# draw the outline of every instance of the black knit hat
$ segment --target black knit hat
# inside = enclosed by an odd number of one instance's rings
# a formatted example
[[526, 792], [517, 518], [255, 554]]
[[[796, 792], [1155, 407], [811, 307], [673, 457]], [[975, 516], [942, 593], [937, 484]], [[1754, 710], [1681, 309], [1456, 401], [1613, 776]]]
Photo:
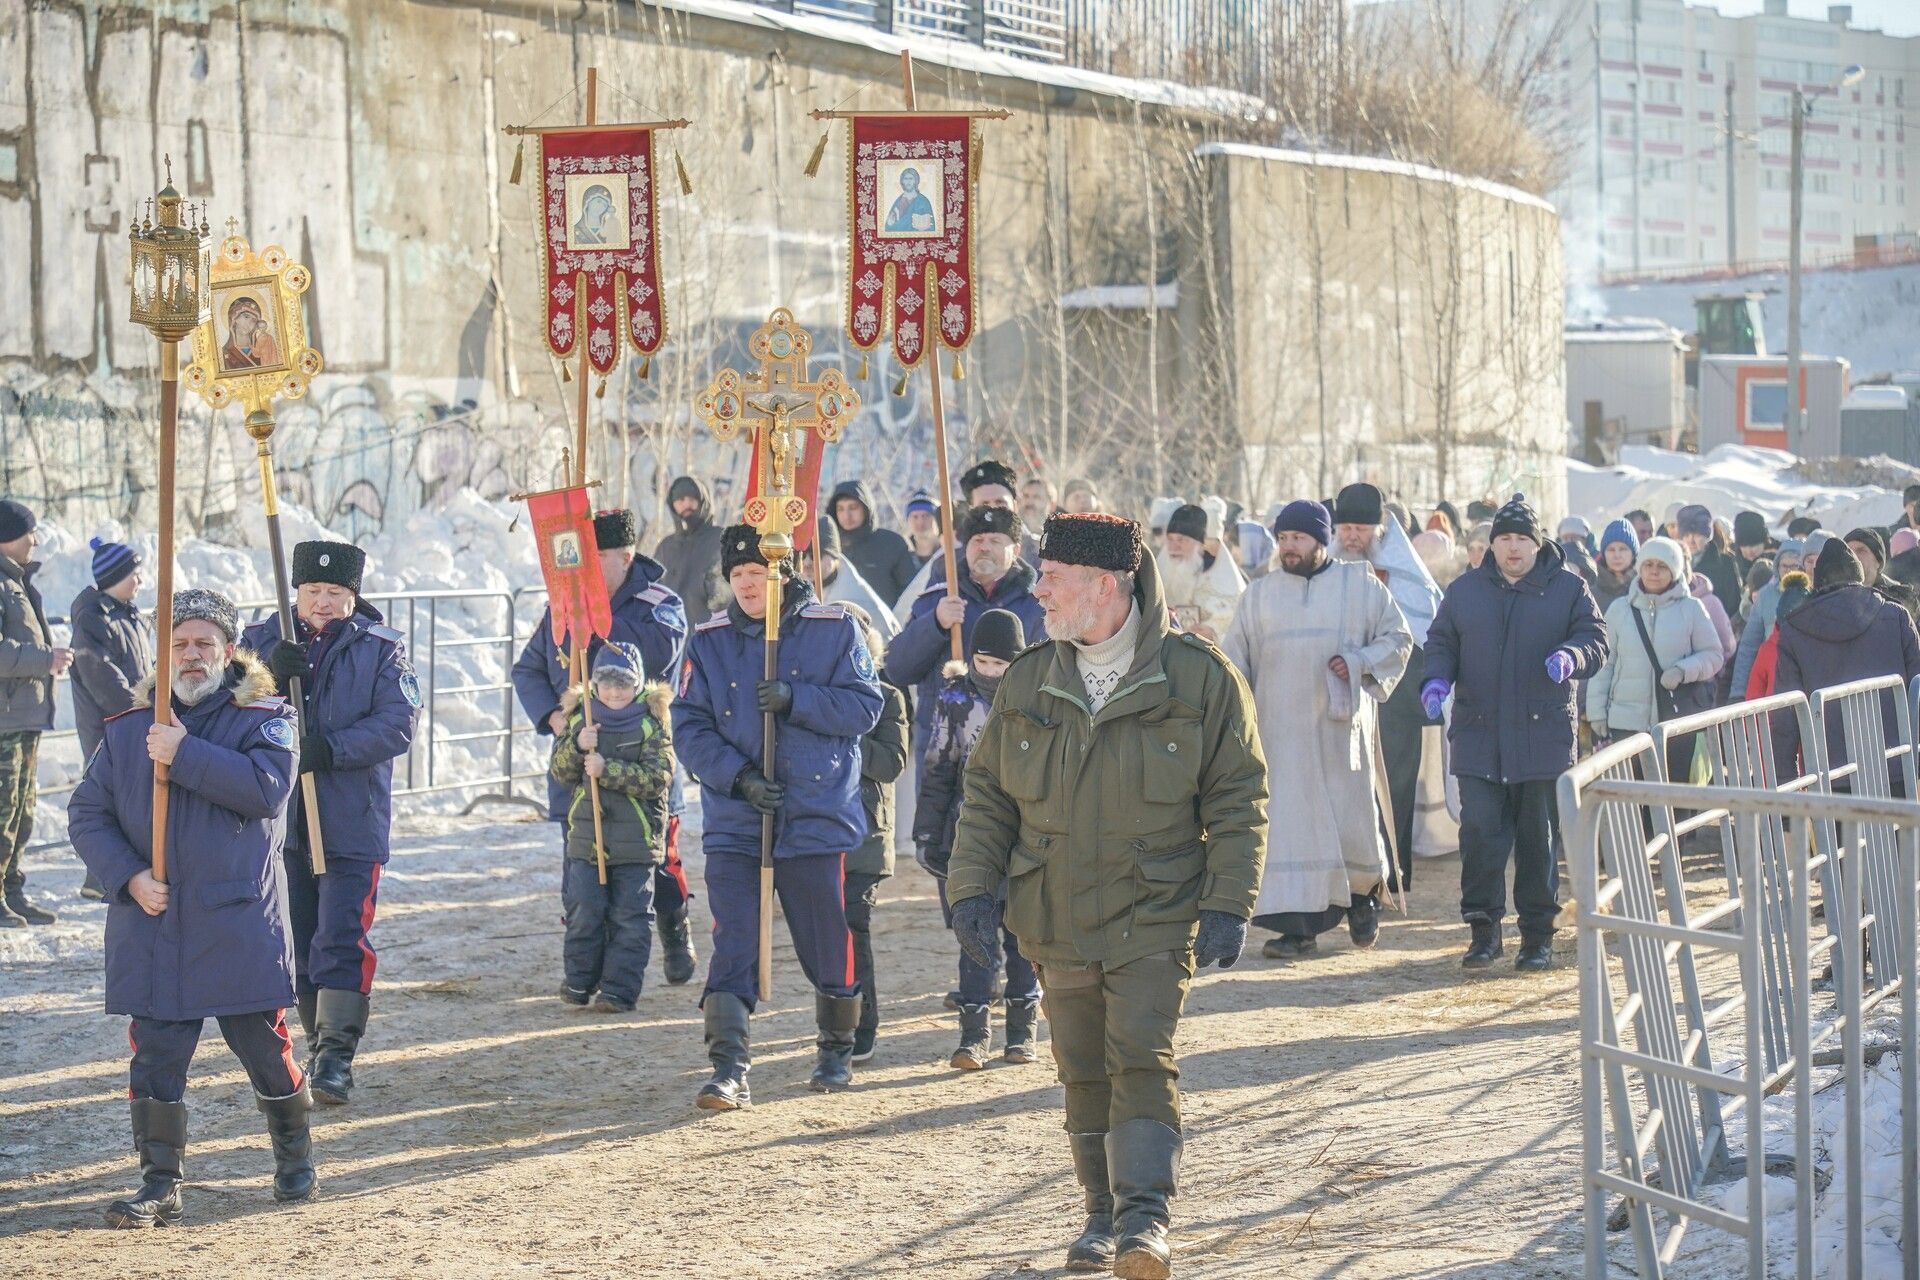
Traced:
[[1050, 515], [1042, 530], [1039, 558], [1063, 564], [1084, 565], [1111, 572], [1138, 572], [1142, 557], [1142, 528], [1137, 522], [1104, 513], [1062, 513]]
[[1372, 484], [1362, 482], [1348, 485], [1341, 489], [1333, 505], [1332, 516], [1334, 524], [1380, 525], [1384, 515], [1384, 500], [1380, 490]]
[[307, 541], [296, 544], [292, 556], [291, 568], [292, 582], [295, 587], [309, 583], [326, 583], [342, 586], [356, 594], [360, 593], [365, 563], [365, 553], [353, 544], [328, 541]]
[[1522, 493], [1515, 493], [1493, 516], [1490, 536], [1494, 538], [1510, 533], [1523, 535], [1538, 543], [1543, 540], [1539, 518]]
[[0, 542], [9, 542], [19, 539], [37, 527], [37, 517], [29, 507], [13, 498], [0, 499]]
[[596, 548], [600, 550], [618, 549], [635, 546], [637, 539], [636, 517], [632, 511], [620, 509], [598, 511], [594, 516], [593, 525]]
[[1176, 509], [1168, 519], [1165, 529], [1167, 535], [1179, 534], [1197, 541], [1205, 541], [1207, 535], [1208, 513], [1204, 508], [1191, 504], [1184, 504]]
[[993, 533], [1006, 535], [1018, 544], [1022, 539], [1025, 531], [1017, 511], [995, 505], [970, 508], [960, 523], [960, 544], [963, 548], [974, 536]]
[[[729, 576], [734, 568], [749, 564], [768, 564], [760, 550], [760, 535], [752, 525], [743, 523], [727, 527], [723, 533], [721, 551], [722, 576]], [[780, 562], [786, 575], [791, 576], [793, 570], [792, 557], [784, 557]]]
[[973, 491], [985, 485], [1000, 485], [1011, 491], [1017, 487], [1017, 476], [1012, 468], [1000, 460], [988, 459], [976, 464], [963, 473], [959, 481], [960, 491], [970, 502]]
[[836, 520], [829, 515], [821, 515], [816, 518], [816, 529], [813, 549], [816, 556], [839, 558], [843, 556], [840, 530]]
[[1012, 612], [1002, 609], [991, 609], [982, 614], [976, 623], [971, 637], [972, 653], [1009, 661], [1018, 656], [1025, 648], [1024, 629], [1020, 618]]
[[1878, 564], [1884, 569], [1889, 557], [1885, 541], [1877, 530], [1869, 527], [1860, 527], [1848, 532], [1844, 536], [1843, 541], [1850, 543], [1862, 543], [1873, 553]]
[[1733, 526], [1735, 546], [1745, 547], [1765, 544], [1767, 540], [1767, 530], [1765, 518], [1758, 512], [1747, 510], [1736, 514]]
[[1813, 574], [1813, 586], [1816, 592], [1840, 585], [1864, 583], [1864, 570], [1858, 559], [1844, 539], [1831, 538], [1826, 541], [1818, 555]]

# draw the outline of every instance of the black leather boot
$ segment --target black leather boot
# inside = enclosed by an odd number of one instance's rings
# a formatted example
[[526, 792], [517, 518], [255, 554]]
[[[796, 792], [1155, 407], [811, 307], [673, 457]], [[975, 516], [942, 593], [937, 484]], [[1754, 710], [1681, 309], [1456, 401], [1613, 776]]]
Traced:
[[58, 920], [57, 913], [34, 904], [25, 897], [23, 884], [7, 887], [5, 894], [6, 907], [30, 926], [40, 926], [54, 923]]
[[950, 1067], [966, 1071], [979, 1070], [985, 1066], [991, 1051], [990, 1005], [963, 1005], [959, 1009], [960, 1041], [950, 1060]]
[[178, 1223], [182, 1216], [182, 1171], [187, 1115], [184, 1102], [162, 1102], [148, 1098], [134, 1098], [129, 1104], [135, 1151], [140, 1155], [143, 1186], [132, 1196], [112, 1202], [106, 1213], [108, 1225], [117, 1228], [141, 1228]]
[[1514, 966], [1517, 970], [1531, 972], [1545, 972], [1553, 966], [1551, 934], [1541, 937], [1522, 936]]
[[696, 1106], [702, 1110], [731, 1111], [752, 1106], [746, 1075], [750, 1067], [749, 1041], [750, 1012], [745, 1001], [731, 993], [709, 992], [704, 1000], [705, 1042], [714, 1073], [696, 1096]]
[[1376, 944], [1379, 927], [1379, 906], [1373, 892], [1366, 895], [1352, 895], [1347, 917], [1348, 932], [1353, 945], [1358, 949], [1368, 949]]
[[265, 1115], [275, 1163], [274, 1195], [277, 1202], [289, 1202], [307, 1199], [316, 1188], [317, 1179], [311, 1160], [309, 1114], [313, 1097], [304, 1081], [302, 1087], [292, 1094], [276, 1098], [256, 1095], [258, 1108]]
[[1499, 922], [1481, 919], [1469, 921], [1472, 932], [1470, 945], [1462, 961], [1462, 967], [1468, 969], [1488, 968], [1504, 952], [1503, 931]]
[[1018, 1064], [1029, 1064], [1035, 1061], [1035, 1033], [1039, 1010], [1038, 997], [1009, 1001], [1006, 1008], [1005, 1023], [1005, 1045], [1002, 1056], [1006, 1062]]
[[369, 1012], [369, 998], [357, 992], [322, 988], [317, 994], [315, 1011], [316, 1045], [309, 1082], [315, 1101], [325, 1105], [344, 1105], [349, 1102], [353, 1081], [351, 1066], [366, 1026]]
[[862, 1010], [861, 996], [831, 996], [816, 993], [817, 1063], [809, 1081], [809, 1087], [817, 1092], [832, 1092], [849, 1088], [852, 1082], [852, 1059], [855, 1033]]
[[691, 937], [687, 904], [683, 902], [675, 912], [659, 912], [656, 922], [663, 949], [663, 968], [667, 982], [671, 985], [684, 985], [693, 977], [697, 966], [697, 957]]
[[1069, 1245], [1065, 1269], [1070, 1272], [1106, 1272], [1113, 1265], [1116, 1245], [1113, 1215], [1113, 1197], [1109, 1182], [1105, 1133], [1083, 1133], [1069, 1135], [1075, 1175], [1083, 1189], [1087, 1218], [1081, 1234]]
[[1167, 1236], [1170, 1200], [1176, 1193], [1177, 1171], [1182, 1148], [1181, 1134], [1155, 1119], [1127, 1120], [1106, 1136], [1107, 1157], [1114, 1202], [1116, 1242], [1113, 1275], [1124, 1280], [1168, 1280], [1172, 1273], [1171, 1254]]

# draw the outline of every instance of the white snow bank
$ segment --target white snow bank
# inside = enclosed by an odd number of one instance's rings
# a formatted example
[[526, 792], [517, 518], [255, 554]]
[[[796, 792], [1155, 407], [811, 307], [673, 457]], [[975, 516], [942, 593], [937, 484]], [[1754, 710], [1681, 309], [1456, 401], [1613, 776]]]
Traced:
[[1816, 516], [1826, 528], [1840, 533], [1864, 525], [1889, 525], [1901, 515], [1900, 490], [1875, 486], [1844, 487], [1813, 484], [1796, 471], [1802, 460], [1781, 450], [1728, 444], [1701, 456], [1644, 446], [1623, 446], [1616, 467], [1593, 467], [1571, 459], [1567, 461], [1568, 510], [1585, 516], [1598, 530], [1605, 521], [1642, 508], [1658, 523], [1671, 503], [1703, 503], [1717, 516], [1730, 520], [1740, 510], [1760, 511], [1777, 534], [1796, 515]]

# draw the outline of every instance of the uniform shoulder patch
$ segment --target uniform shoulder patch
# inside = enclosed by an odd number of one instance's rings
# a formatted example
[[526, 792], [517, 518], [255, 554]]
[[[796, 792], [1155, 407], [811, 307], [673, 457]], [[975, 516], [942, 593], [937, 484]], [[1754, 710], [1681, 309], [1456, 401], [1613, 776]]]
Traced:
[[847, 618], [851, 616], [843, 604], [839, 603], [815, 601], [801, 607], [800, 616], [812, 618]]
[[367, 629], [369, 633], [382, 640], [392, 643], [398, 643], [404, 641], [404, 635], [401, 631], [385, 624], [370, 624]]
[[290, 751], [294, 750], [296, 743], [296, 731], [291, 721], [283, 716], [274, 716], [262, 724], [262, 734], [271, 744], [283, 750]]
[[657, 582], [638, 592], [637, 598], [649, 604], [659, 604], [669, 599], [672, 594], [669, 589]]
[[411, 706], [417, 709], [423, 705], [419, 682], [417, 674], [409, 667], [401, 673], [398, 681], [401, 692]]
[[699, 625], [694, 629], [699, 632], [703, 632], [723, 627], [731, 626], [731, 619], [727, 612], [723, 610]]
[[278, 695], [267, 695], [250, 702], [239, 704], [243, 709], [263, 710], [276, 712], [289, 705], [285, 699]]
[[872, 655], [862, 637], [856, 634], [851, 656], [851, 661], [856, 673], [862, 680], [872, 682], [878, 678]]

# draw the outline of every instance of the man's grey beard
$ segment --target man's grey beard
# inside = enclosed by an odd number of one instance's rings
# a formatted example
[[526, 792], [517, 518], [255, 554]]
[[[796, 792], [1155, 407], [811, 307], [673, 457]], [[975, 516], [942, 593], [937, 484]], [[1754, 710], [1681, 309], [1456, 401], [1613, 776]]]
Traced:
[[172, 695], [185, 705], [193, 706], [217, 690], [221, 684], [221, 673], [210, 670], [203, 675], [175, 672]]
[[1182, 560], [1169, 555], [1164, 560], [1161, 566], [1163, 592], [1168, 600], [1180, 603], [1190, 602], [1197, 591], [1203, 572], [1198, 560]]
[[1056, 609], [1044, 619], [1048, 639], [1072, 642], [1079, 642], [1092, 627], [1095, 620], [1095, 609], [1090, 602], [1075, 610], [1069, 610], [1063, 607]]

